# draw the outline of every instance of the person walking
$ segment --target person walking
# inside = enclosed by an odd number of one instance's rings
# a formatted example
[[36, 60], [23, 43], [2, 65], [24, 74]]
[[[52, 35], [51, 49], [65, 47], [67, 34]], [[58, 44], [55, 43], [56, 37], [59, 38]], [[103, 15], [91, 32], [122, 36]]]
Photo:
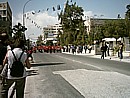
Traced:
[[[22, 50], [22, 49], [24, 46], [24, 40], [17, 40], [14, 45], [15, 45], [15, 48], [13, 50], [9, 50], [7, 53], [3, 62], [3, 64], [4, 66], [7, 62], [8, 66], [7, 64], [7, 76], [4, 78], [6, 78], [6, 82], [5, 80], [4, 84], [2, 84], [2, 90], [1, 92], [2, 98], [8, 98], [8, 94], [9, 88], [13, 85], [11, 84], [15, 83], [16, 93], [16, 98], [24, 98], [24, 91], [26, 79], [27, 74], [26, 76], [26, 71], [25, 67], [27, 67], [29, 69], [31, 68], [31, 64], [29, 62], [28, 58], [27, 53]], [[24, 68], [23, 75], [19, 77], [15, 77], [11, 75], [11, 71], [12, 65], [16, 58], [17, 59], [20, 58], [20, 62], [21, 61], [24, 66], [25, 64]]]
[[101, 49], [101, 59], [104, 59], [104, 56], [106, 49], [104, 45], [105, 44], [102, 44]]

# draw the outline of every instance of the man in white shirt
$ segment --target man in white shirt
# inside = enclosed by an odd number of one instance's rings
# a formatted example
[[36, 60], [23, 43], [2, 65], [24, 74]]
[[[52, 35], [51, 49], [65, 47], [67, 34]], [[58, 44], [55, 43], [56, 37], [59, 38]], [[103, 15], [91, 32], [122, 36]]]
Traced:
[[[24, 67], [24, 72], [22, 77], [14, 77], [10, 75], [10, 68], [11, 68], [13, 63], [15, 59], [14, 58], [14, 54], [13, 56], [12, 52], [13, 51], [17, 59], [18, 59], [23, 51], [24, 50], [22, 50], [24, 46], [24, 42], [23, 40], [19, 40], [15, 43], [15, 47], [11, 52], [11, 50], [8, 50], [8, 51], [5, 58], [3, 62], [3, 66], [4, 65], [7, 63], [8, 63], [7, 72], [6, 81], [3, 85], [2, 92], [1, 91], [2, 97], [3, 98], [8, 98], [8, 91], [12, 84], [15, 82], [16, 94], [16, 98], [24, 98], [24, 92], [26, 77], [26, 71]], [[31, 68], [31, 64], [30, 64], [28, 59], [27, 54], [25, 51], [22, 55], [20, 61], [24, 64], [22, 65], [26, 65], [27, 68]]]

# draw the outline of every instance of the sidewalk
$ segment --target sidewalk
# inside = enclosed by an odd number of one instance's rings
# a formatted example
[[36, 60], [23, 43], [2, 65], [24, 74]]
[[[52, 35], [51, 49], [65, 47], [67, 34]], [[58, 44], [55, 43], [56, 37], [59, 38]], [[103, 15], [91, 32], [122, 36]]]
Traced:
[[[123, 59], [120, 60], [118, 56], [117, 55], [117, 54], [113, 56], [110, 56], [104, 57], [104, 59], [113, 60], [117, 61], [130, 63], [130, 54], [127, 52], [123, 52]], [[88, 50], [86, 54], [84, 52], [82, 53], [78, 53], [72, 54], [72, 52], [68, 53], [70, 52], [62, 52], [62, 53], [74, 55], [79, 55], [88, 56], [96, 58], [99, 58], [100, 60], [101, 56], [102, 55], [95, 55], [93, 51], [93, 49], [91, 53], [88, 53]]]

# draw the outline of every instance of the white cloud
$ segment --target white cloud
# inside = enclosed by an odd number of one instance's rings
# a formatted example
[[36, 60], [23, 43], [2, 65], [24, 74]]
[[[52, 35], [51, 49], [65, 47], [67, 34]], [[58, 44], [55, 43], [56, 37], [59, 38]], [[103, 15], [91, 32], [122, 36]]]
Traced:
[[[28, 14], [29, 19], [25, 18], [25, 25], [27, 28], [27, 30], [25, 34], [27, 38], [29, 37], [33, 39], [33, 40], [37, 38], [38, 36], [42, 34], [42, 29], [39, 29], [45, 27], [48, 25], [53, 25], [57, 23], [59, 23], [58, 20], [57, 16], [52, 16], [47, 13], [48, 12], [44, 12], [42, 13], [38, 13], [33, 15], [33, 14]], [[14, 17], [13, 15], [13, 26], [17, 24], [19, 23], [17, 22], [23, 23], [22, 20], [22, 14], [18, 14], [18, 15]], [[33, 11], [29, 12], [31, 13]], [[39, 25], [40, 28], [38, 28]], [[32, 22], [33, 20], [33, 24]], [[36, 24], [38, 25], [35, 25]]]
[[[57, 13], [51, 13], [51, 15], [48, 14], [48, 12], [43, 12], [37, 13], [33, 15], [32, 12], [34, 11], [30, 11], [30, 12], [27, 13], [31, 13], [26, 16], [30, 18], [29, 19], [25, 18], [25, 25], [27, 28], [27, 32], [26, 30], [25, 34], [27, 38], [29, 37], [33, 39], [33, 40], [37, 38], [38, 36], [42, 34], [42, 30], [39, 29], [45, 27], [48, 25], [53, 25], [60, 22], [58, 22], [58, 17], [55, 15], [53, 15]], [[17, 22], [23, 23], [22, 20], [22, 14], [18, 14], [17, 16], [13, 16], [13, 26], [17, 24], [19, 23]], [[93, 16], [93, 12], [91, 11], [85, 11], [84, 14], [84, 16], [89, 17]], [[36, 27], [39, 26], [40, 26], [40, 28]], [[35, 25], [36, 24], [38, 25], [35, 26]], [[34, 23], [35, 21], [35, 23], [34, 25]], [[33, 21], [33, 24], [32, 22]]]
[[91, 11], [84, 11], [84, 16], [88, 17], [86, 16], [90, 17], [93, 16], [93, 12]]

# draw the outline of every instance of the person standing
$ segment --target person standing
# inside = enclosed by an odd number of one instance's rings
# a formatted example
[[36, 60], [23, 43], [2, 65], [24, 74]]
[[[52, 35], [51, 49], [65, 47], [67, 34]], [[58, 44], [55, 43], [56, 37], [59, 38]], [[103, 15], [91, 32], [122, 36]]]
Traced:
[[119, 54], [120, 60], [123, 59], [123, 43], [121, 43], [119, 47], [119, 53], [120, 55]]
[[88, 47], [89, 53], [91, 53], [92, 47], [90, 44]]
[[104, 59], [104, 56], [106, 49], [104, 45], [105, 44], [102, 44], [101, 49], [101, 59]]
[[107, 55], [107, 51], [108, 47], [105, 41], [105, 47], [104, 45], [105, 49], [104, 54], [106, 58]]
[[84, 46], [85, 53], [85, 55], [88, 48], [87, 45]]
[[[22, 40], [17, 40], [17, 42], [15, 42], [15, 48], [12, 50], [8, 50], [8, 51], [3, 62], [3, 66], [4, 65], [7, 63], [8, 63], [7, 72], [6, 80], [2, 86], [3, 86], [2, 89], [1, 93], [2, 97], [3, 98], [8, 98], [8, 91], [10, 87], [11, 87], [13, 83], [15, 83], [16, 91], [16, 98], [24, 98], [24, 91], [26, 79], [27, 74], [26, 76], [26, 71], [25, 66], [29, 69], [31, 68], [31, 64], [29, 62], [27, 55], [28, 54], [21, 49], [24, 47], [24, 41]], [[10, 72], [11, 72], [10, 68], [11, 68], [13, 63], [15, 59], [14, 58], [13, 51], [17, 59], [21, 56], [21, 59], [20, 60], [23, 64], [24, 65], [25, 63], [23, 75], [20, 77], [15, 77], [11, 76]], [[20, 54], [23, 53], [22, 55]]]
[[107, 47], [107, 55], [110, 56], [109, 49], [110, 51], [110, 46], [108, 42], [106, 43]]
[[0, 44], [0, 74], [3, 68], [3, 61], [5, 56], [7, 52], [7, 47], [5, 46], [4, 45], [1, 41]]

